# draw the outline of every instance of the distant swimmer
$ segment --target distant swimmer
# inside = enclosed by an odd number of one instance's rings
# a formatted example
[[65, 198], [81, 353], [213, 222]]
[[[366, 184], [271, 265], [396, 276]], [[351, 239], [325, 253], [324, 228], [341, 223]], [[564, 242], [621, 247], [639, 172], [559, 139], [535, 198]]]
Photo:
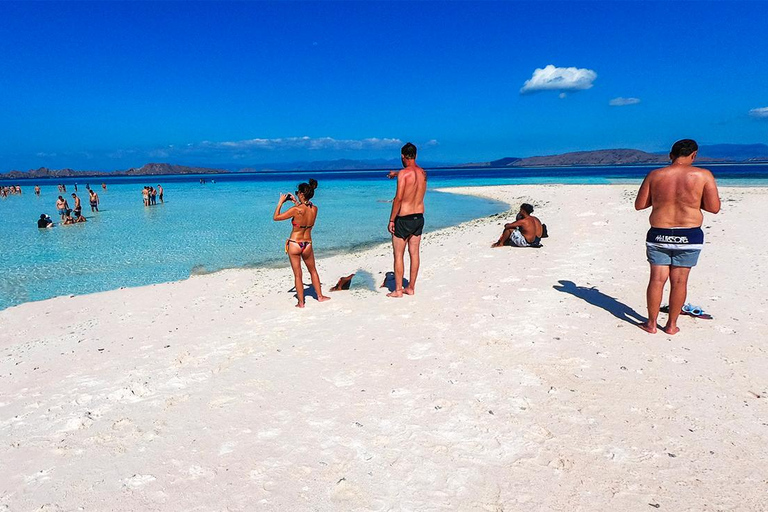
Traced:
[[40, 194], [41, 190], [39, 185], [37, 185], [34, 187], [34, 191], [35, 195], [40, 196]]
[[644, 180], [639, 190], [635, 203], [636, 211], [652, 207], [650, 221], [651, 227], [646, 236], [646, 253], [650, 268], [650, 278], [647, 290], [648, 321], [639, 327], [650, 333], [657, 332], [657, 319], [666, 280], [670, 281], [669, 316], [663, 331], [669, 335], [679, 332], [677, 321], [686, 298], [688, 277], [692, 267], [696, 265], [704, 242], [702, 210], [715, 214], [719, 212], [721, 204], [714, 176], [710, 171], [692, 165], [697, 156], [698, 144], [689, 138], [675, 142], [670, 153], [671, 165], [651, 171]]
[[86, 222], [87, 220], [79, 211], [75, 211], [74, 218], [74, 223], [79, 223]]
[[[298, 301], [296, 307], [303, 308], [305, 304], [301, 262], [303, 260], [310, 274], [312, 284], [318, 301], [322, 302], [331, 299], [321, 293], [321, 282], [316, 267], [311, 235], [311, 231], [315, 224], [318, 208], [310, 201], [318, 184], [316, 180], [310, 178], [309, 183], [300, 183], [294, 197], [289, 194], [281, 194], [272, 219], [278, 221], [292, 219], [292, 229], [290, 237], [286, 240], [285, 251], [289, 257], [295, 280], [295, 285]], [[292, 201], [296, 205], [281, 213], [282, 205], [288, 201]]]
[[39, 229], [43, 229], [53, 227], [53, 222], [48, 215], [44, 214], [41, 214], [41, 215], [37, 222], [37, 226]]
[[504, 229], [499, 239], [491, 247], [493, 248], [505, 246], [524, 247], [539, 247], [544, 233], [542, 224], [538, 218], [532, 215], [534, 210], [533, 206], [527, 203], [523, 203], [516, 217], [516, 222], [505, 224]]
[[101, 186], [104, 191], [108, 190], [107, 189], [107, 187], [106, 183], [102, 183]]
[[89, 201], [92, 213], [93, 212], [97, 212], [99, 211], [98, 206], [99, 202], [99, 198], [97, 194], [94, 189], [89, 189], [89, 195], [90, 193]]
[[[394, 197], [388, 226], [388, 230], [392, 236], [394, 263], [395, 289], [386, 296], [398, 298], [404, 294], [411, 295], [415, 294], [415, 286], [420, 264], [420, 243], [424, 225], [424, 198], [426, 190], [427, 178], [426, 171], [416, 164], [417, 150], [416, 146], [409, 142], [402, 147], [401, 154], [402, 170], [393, 172], [397, 177], [397, 189]], [[404, 254], [407, 245], [410, 259], [410, 270], [408, 287], [403, 288], [404, 268]]]
[[69, 214], [69, 206], [66, 200], [60, 195], [57, 200], [56, 205], [57, 212], [61, 216], [61, 220], [64, 221], [65, 217]]
[[73, 212], [74, 210], [75, 215], [79, 215], [81, 212], [82, 208], [80, 198], [74, 193], [70, 194], [74, 200], [74, 207]]
[[157, 186], [158, 196], [162, 204], [163, 202], [164, 204], [164, 192], [163, 188], [159, 183]]

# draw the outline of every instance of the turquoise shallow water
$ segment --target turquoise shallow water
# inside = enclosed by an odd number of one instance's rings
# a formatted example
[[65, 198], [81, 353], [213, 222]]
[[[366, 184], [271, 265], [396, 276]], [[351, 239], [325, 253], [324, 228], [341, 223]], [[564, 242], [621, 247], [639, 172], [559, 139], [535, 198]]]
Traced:
[[[35, 223], [41, 213], [47, 213], [58, 223], [55, 208], [58, 181], [67, 183], [69, 202], [74, 180], [42, 181], [42, 196], [33, 195], [34, 182], [21, 181], [25, 194], [0, 200], [0, 310], [24, 302], [64, 295], [77, 294], [184, 279], [191, 274], [214, 271], [225, 268], [274, 264], [287, 265], [282, 246], [290, 231], [289, 222], [275, 223], [270, 219], [280, 192], [294, 192], [297, 183], [310, 177], [302, 173], [205, 175], [209, 183], [202, 186], [194, 176], [122, 177], [104, 179], [108, 185], [107, 193], [100, 190], [101, 177], [90, 181], [102, 198], [101, 213], [92, 213], [85, 207], [89, 223], [38, 230]], [[313, 174], [321, 182], [314, 201], [319, 207], [319, 219], [312, 235], [318, 255], [389, 240], [386, 225], [396, 182], [383, 178], [383, 171], [344, 171]], [[480, 169], [430, 169], [429, 187], [433, 189], [443, 187], [557, 183], [580, 184], [639, 183], [651, 167], [645, 166], [604, 167]], [[507, 205], [472, 197], [428, 191], [426, 232], [505, 210]], [[711, 167], [721, 186], [768, 186], [768, 165], [719, 165]], [[154, 186], [160, 181], [166, 190], [166, 204], [144, 208], [140, 191], [144, 185]], [[88, 203], [83, 179], [79, 190], [84, 206]]]
[[[87, 223], [60, 227], [54, 204], [59, 193], [55, 184], [43, 186], [40, 198], [34, 195], [32, 184], [24, 185], [24, 195], [0, 199], [2, 246], [0, 254], [0, 309], [25, 302], [63, 295], [78, 294], [184, 279], [192, 273], [284, 262], [284, 242], [290, 232], [290, 222], [275, 222], [271, 219], [280, 192], [294, 192], [297, 181], [221, 181], [202, 185], [196, 181], [161, 182], [165, 190], [165, 204], [143, 207], [141, 192], [143, 185], [157, 185], [156, 181], [131, 179], [120, 183], [109, 183], [106, 193], [94, 182], [101, 199], [100, 213], [90, 213], [84, 183], [78, 185]], [[316, 253], [321, 256], [332, 251], [390, 240], [386, 229], [395, 183], [389, 180], [324, 180], [319, 176], [320, 185], [313, 201], [319, 206], [319, 216], [313, 234]], [[479, 198], [429, 191], [426, 198], [427, 214], [426, 232], [506, 209], [503, 204]], [[58, 226], [40, 231], [35, 223], [41, 213], [48, 213]], [[72, 186], [68, 184], [65, 196], [72, 207]]]

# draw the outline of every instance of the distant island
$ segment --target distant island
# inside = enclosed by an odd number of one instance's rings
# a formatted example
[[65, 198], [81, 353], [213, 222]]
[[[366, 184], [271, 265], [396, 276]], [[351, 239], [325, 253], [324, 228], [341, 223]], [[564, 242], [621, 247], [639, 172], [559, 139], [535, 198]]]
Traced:
[[[68, 169], [53, 170], [45, 167], [23, 171], [14, 170], [0, 175], [1, 179], [90, 178], [124, 176], [151, 176], [197, 174], [216, 174], [240, 172], [331, 171], [397, 169], [401, 163], [397, 159], [357, 160], [343, 159], [339, 160], [252, 165], [246, 167], [223, 165], [213, 168], [177, 165], [166, 163], [149, 163], [141, 167], [120, 171], [87, 171]], [[666, 153], [650, 153], [634, 149], [605, 149], [600, 150], [572, 152], [554, 155], [526, 157], [508, 157], [487, 162], [453, 163], [421, 162], [422, 166], [428, 168], [495, 168], [642, 165], [660, 165], [670, 162]], [[716, 144], [700, 146], [698, 161], [702, 163], [768, 163], [768, 144]]]
[[212, 174], [227, 173], [231, 171], [221, 169], [217, 169], [176, 165], [165, 163], [149, 163], [139, 168], [133, 168], [123, 171], [91, 171], [75, 170], [67, 168], [58, 170], [55, 170], [44, 167], [27, 171], [19, 171], [15, 170], [4, 174], [0, 174], [0, 179], [62, 178], [83, 177], [81, 178], [96, 177], [135, 176], [173, 175], [184, 174]]

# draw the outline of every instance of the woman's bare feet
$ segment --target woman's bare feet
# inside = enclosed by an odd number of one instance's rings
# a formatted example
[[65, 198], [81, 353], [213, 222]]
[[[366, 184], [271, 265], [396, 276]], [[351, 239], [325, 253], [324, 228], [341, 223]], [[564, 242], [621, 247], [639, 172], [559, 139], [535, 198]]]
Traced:
[[300, 308], [304, 308], [305, 306], [306, 305], [302, 302], [300, 302], [294, 307]]
[[396, 290], [391, 292], [387, 294], [387, 297], [396, 298], [401, 298], [403, 295], [404, 290], [402, 289], [398, 290]]
[[403, 289], [403, 293], [409, 295], [415, 295], [415, 290], [411, 287], [410, 286]]
[[657, 332], [657, 327], [655, 323], [651, 324], [648, 322], [644, 322], [646, 323], [639, 324], [638, 326], [645, 331], [649, 333], [653, 334]]
[[679, 327], [675, 326], [668, 326], [668, 325], [661, 329], [668, 335], [673, 335], [679, 332], [680, 331]]
[[321, 295], [317, 297], [318, 302], [323, 302], [331, 299], [330, 297]]

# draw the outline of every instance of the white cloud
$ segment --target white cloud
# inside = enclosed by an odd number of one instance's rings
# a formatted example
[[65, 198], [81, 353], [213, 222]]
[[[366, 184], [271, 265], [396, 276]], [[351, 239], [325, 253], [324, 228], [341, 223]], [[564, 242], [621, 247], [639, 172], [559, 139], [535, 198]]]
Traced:
[[592, 87], [594, 81], [597, 77], [597, 73], [590, 69], [570, 67], [566, 68], [556, 67], [551, 64], [542, 69], [537, 67], [530, 79], [526, 81], [520, 91], [523, 94], [549, 90], [556, 91], [575, 91], [588, 89]]
[[642, 101], [638, 98], [634, 98], [632, 97], [628, 98], [620, 97], [609, 100], [609, 106], [625, 106], [638, 104]]
[[303, 137], [273, 138], [259, 138], [236, 141], [213, 142], [209, 141], [204, 141], [198, 144], [192, 144], [187, 147], [191, 149], [238, 150], [294, 150], [298, 149], [313, 150], [372, 150], [394, 148], [398, 148], [403, 145], [402, 140], [393, 138], [340, 139], [336, 139], [329, 137], [314, 138], [305, 136]]
[[768, 107], [765, 107], [761, 108], [756, 108], [752, 109], [749, 111], [749, 115], [756, 118], [768, 118]]

